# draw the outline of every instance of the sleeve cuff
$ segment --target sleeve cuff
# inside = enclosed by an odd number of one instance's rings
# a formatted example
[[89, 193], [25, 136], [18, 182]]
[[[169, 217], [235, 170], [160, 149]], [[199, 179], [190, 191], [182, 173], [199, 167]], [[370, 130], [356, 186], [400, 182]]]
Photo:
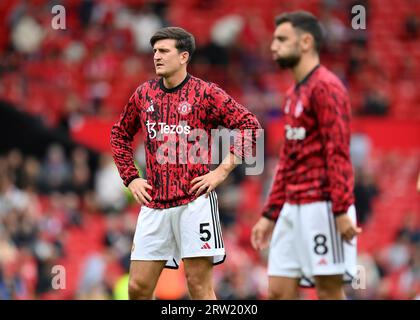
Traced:
[[269, 215], [268, 213], [264, 213], [262, 216], [272, 221], [276, 221], [278, 217], [274, 217]]
[[276, 221], [278, 218], [280, 214], [280, 212], [283, 206], [281, 205], [282, 206], [278, 206], [272, 207], [263, 211], [262, 216], [267, 217], [265, 218], [269, 219], [273, 221]]
[[138, 174], [133, 176], [132, 176], [125, 180], [124, 184], [127, 188], [129, 184], [135, 179], [140, 177]]
[[333, 212], [334, 216], [335, 217], [336, 217], [346, 214], [346, 212]]
[[351, 205], [352, 204], [346, 204], [348, 205], [343, 204], [342, 205], [336, 206], [333, 205], [332, 208], [333, 215], [336, 217], [345, 214], [347, 214], [348, 210]]

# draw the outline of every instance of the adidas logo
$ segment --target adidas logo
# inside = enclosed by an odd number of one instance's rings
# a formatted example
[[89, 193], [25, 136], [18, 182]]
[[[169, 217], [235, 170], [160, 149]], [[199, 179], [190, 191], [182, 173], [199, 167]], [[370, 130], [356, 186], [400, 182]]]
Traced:
[[202, 249], [211, 249], [210, 245], [206, 242], [201, 248]]
[[146, 110], [146, 112], [153, 112], [154, 111], [154, 107], [152, 103]]

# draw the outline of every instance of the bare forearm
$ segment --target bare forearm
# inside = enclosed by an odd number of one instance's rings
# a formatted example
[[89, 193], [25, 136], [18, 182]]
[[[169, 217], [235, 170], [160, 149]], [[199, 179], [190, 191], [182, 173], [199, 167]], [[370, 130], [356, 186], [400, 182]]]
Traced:
[[216, 170], [220, 171], [222, 173], [226, 176], [228, 176], [233, 169], [239, 164], [241, 163], [241, 159], [233, 154], [231, 153], [229, 153], [223, 160], [217, 168]]
[[215, 170], [211, 171], [205, 175], [194, 178], [191, 182], [192, 187], [189, 191], [190, 194], [194, 193], [198, 197], [202, 192], [206, 192], [206, 197], [221, 183], [225, 180], [231, 171], [241, 162], [239, 158], [232, 154], [229, 154]]

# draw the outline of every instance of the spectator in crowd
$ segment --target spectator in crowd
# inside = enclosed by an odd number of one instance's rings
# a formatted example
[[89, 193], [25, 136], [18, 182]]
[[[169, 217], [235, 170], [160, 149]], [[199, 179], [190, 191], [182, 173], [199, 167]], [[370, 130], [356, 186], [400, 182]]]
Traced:
[[372, 202], [379, 192], [374, 180], [372, 174], [366, 173], [363, 169], [359, 168], [360, 169], [356, 169], [355, 176], [355, 184], [354, 188], [355, 202], [356, 211], [358, 219], [361, 225], [365, 224], [368, 220], [371, 214], [372, 210]]
[[54, 190], [65, 190], [69, 182], [71, 175], [71, 171], [70, 166], [65, 156], [64, 151], [62, 146], [57, 144], [51, 145], [48, 149], [46, 159], [42, 165], [41, 182], [40, 186], [41, 190], [48, 193]]
[[126, 194], [124, 190], [124, 186], [121, 185], [120, 178], [118, 171], [115, 165], [111, 156], [106, 154], [101, 156], [100, 161], [99, 167], [96, 173], [95, 178], [95, 189], [97, 200], [101, 210], [106, 212], [119, 211], [125, 206], [127, 199]]
[[420, 21], [419, 16], [418, 16], [414, 14], [411, 14], [406, 17], [405, 22], [405, 35], [408, 39], [413, 40], [417, 38], [418, 38], [420, 31]]
[[372, 87], [365, 96], [362, 107], [362, 114], [367, 115], [384, 116], [388, 114], [390, 104], [389, 99], [386, 93], [382, 91], [378, 88]]

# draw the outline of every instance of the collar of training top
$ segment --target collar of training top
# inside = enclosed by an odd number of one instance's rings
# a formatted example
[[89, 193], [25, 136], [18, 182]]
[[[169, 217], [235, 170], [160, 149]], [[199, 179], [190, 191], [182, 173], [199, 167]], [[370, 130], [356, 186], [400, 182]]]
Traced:
[[167, 88], [165, 87], [163, 82], [163, 78], [160, 78], [159, 83], [160, 88], [165, 92], [168, 93], [172, 93], [179, 90], [180, 89], [185, 85], [190, 78], [190, 74], [187, 73], [187, 75], [183, 81], [178, 85], [175, 87], [171, 88]]
[[301, 81], [296, 84], [296, 88], [297, 88], [308, 80], [311, 76], [320, 66], [320, 64], [316, 65]]

